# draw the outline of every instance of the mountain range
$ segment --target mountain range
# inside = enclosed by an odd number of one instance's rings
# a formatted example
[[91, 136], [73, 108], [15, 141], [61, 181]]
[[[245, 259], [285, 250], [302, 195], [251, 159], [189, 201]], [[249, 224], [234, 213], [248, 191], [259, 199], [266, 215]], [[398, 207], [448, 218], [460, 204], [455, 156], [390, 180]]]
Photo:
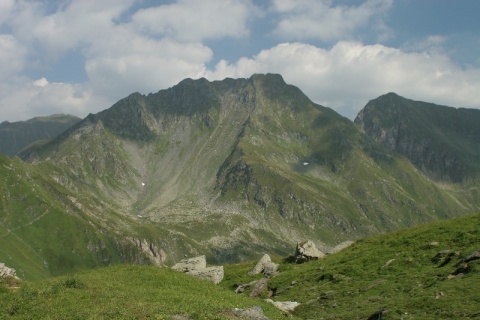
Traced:
[[44, 143], [53, 138], [81, 120], [80, 118], [70, 115], [57, 114], [49, 116], [36, 117], [26, 121], [11, 122], [5, 121], [0, 124], [0, 153], [9, 156], [14, 156], [24, 148], [33, 143]]
[[147, 95], [133, 93], [102, 112], [89, 115], [47, 143], [30, 145], [14, 158], [0, 156], [1, 223], [0, 232], [0, 261], [16, 269], [19, 276], [32, 279], [122, 262], [164, 265], [172, 264], [185, 256], [204, 254], [214, 263], [242, 261], [263, 252], [285, 256], [297, 242], [310, 238], [325, 251], [341, 242], [434, 220], [454, 217], [480, 211], [480, 198], [477, 187], [479, 176], [479, 127], [480, 111], [439, 106], [410, 100], [391, 93], [370, 101], [353, 122], [330, 109], [314, 103], [297, 88], [284, 82], [279, 74], [257, 74], [247, 79], [229, 79], [214, 81], [186, 79], [171, 88]]

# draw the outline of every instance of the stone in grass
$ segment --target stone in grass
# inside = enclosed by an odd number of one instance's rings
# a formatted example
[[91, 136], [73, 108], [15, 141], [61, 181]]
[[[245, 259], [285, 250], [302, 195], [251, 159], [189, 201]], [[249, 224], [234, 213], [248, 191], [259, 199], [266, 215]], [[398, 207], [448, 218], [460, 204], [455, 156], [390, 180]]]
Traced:
[[206, 268], [206, 260], [205, 255], [201, 255], [203, 256], [194, 257], [194, 258], [183, 259], [172, 267], [173, 270], [183, 272], [189, 272], [189, 271], [201, 269]]
[[266, 253], [257, 263], [253, 269], [247, 274], [252, 275], [256, 275], [262, 273], [266, 277], [270, 277], [278, 273], [278, 264], [272, 262], [270, 256]]
[[264, 301], [268, 302], [272, 304], [279, 309], [285, 312], [288, 312], [293, 311], [296, 307], [300, 305], [300, 303], [293, 301], [274, 301], [270, 299], [267, 299]]
[[325, 254], [316, 248], [315, 244], [312, 241], [309, 240], [298, 243], [297, 244], [297, 245], [295, 253], [295, 262], [298, 263], [303, 263], [308, 261], [321, 259], [325, 257]]
[[223, 266], [206, 267], [206, 259], [204, 255], [201, 256], [182, 260], [171, 268], [176, 271], [184, 272], [192, 276], [202, 279], [208, 280], [216, 284], [220, 283], [223, 279], [224, 275], [224, 271]]
[[255, 297], [259, 296], [262, 292], [266, 290], [268, 286], [268, 279], [266, 278], [262, 278], [262, 279], [256, 282], [249, 296], [251, 297]]
[[0, 263], [0, 278], [8, 278], [10, 277], [18, 279], [18, 278], [16, 275], [16, 270], [12, 268], [7, 267], [4, 263]]
[[263, 309], [259, 306], [255, 306], [247, 309], [237, 309], [237, 308], [233, 310], [233, 314], [237, 317], [244, 318], [242, 319], [259, 320], [269, 320], [264, 314]]
[[223, 279], [224, 275], [224, 271], [223, 266], [211, 266], [213, 267], [209, 267], [198, 269], [193, 270], [186, 272], [188, 274], [198, 278], [207, 280], [212, 282], [216, 284], [220, 283]]

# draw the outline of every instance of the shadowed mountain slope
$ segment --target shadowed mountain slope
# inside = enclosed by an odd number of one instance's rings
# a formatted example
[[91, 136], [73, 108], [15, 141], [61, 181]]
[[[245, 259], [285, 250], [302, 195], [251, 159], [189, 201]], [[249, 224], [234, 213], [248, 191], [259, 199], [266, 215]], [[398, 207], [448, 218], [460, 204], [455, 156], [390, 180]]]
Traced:
[[38, 117], [25, 121], [15, 122], [11, 123], [7, 121], [0, 123], [0, 152], [8, 156], [13, 157], [24, 148], [34, 142], [45, 143], [45, 140], [50, 140], [67, 129], [82, 119], [69, 115], [50, 115], [52, 116]]
[[377, 142], [383, 145], [387, 150], [396, 152], [408, 158], [416, 166], [434, 179], [455, 182], [477, 182], [480, 177], [480, 110], [448, 107], [407, 99], [393, 93], [389, 93], [369, 102], [354, 120], [366, 134]]

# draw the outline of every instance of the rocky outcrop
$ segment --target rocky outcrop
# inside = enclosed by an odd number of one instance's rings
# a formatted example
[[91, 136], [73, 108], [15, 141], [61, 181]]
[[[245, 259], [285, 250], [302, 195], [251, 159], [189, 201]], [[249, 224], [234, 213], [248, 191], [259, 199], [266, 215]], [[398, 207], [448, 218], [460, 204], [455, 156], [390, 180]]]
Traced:
[[296, 263], [301, 263], [313, 260], [316, 260], [321, 259], [325, 257], [325, 254], [316, 248], [315, 244], [312, 241], [309, 240], [298, 243], [297, 244], [297, 245], [294, 257]]
[[0, 263], [0, 278], [8, 278], [10, 277], [17, 278], [16, 274], [16, 270], [12, 268], [7, 267], [4, 263]]
[[178, 263], [173, 266], [172, 269], [181, 272], [183, 272], [198, 278], [207, 280], [212, 282], [216, 284], [220, 283], [223, 279], [224, 275], [224, 271], [223, 266], [217, 266], [207, 267], [205, 255], [196, 257], [182, 260]]
[[128, 237], [126, 238], [145, 254], [153, 264], [160, 266], [165, 262], [167, 256], [164, 250], [160, 249], [154, 242], [149, 242], [145, 239], [141, 239], [133, 237]]

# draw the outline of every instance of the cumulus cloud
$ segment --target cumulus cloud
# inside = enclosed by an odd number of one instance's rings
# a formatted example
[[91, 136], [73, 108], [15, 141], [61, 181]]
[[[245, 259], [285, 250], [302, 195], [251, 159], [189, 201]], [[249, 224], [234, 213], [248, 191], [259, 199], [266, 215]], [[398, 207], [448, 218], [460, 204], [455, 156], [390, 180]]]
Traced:
[[[366, 0], [357, 5], [335, 5], [331, 0], [272, 0], [269, 5], [263, 5], [266, 13], [251, 0], [181, 0], [138, 10], [138, 0], [72, 0], [59, 2], [5, 0], [0, 3], [0, 120], [17, 120], [44, 114], [63, 112], [84, 116], [90, 112], [98, 112], [134, 91], [149, 93], [172, 86], [187, 77], [194, 78], [204, 77], [214, 80], [230, 77], [249, 77], [254, 73], [281, 73], [287, 82], [297, 86], [316, 102], [335, 109], [352, 119], [368, 100], [391, 91], [409, 98], [456, 106], [479, 107], [480, 70], [476, 68], [462, 68], [452, 62], [441, 48], [446, 40], [443, 35], [436, 35], [396, 48], [380, 45], [367, 45], [351, 40], [359, 28], [372, 28], [379, 38], [389, 38], [392, 32], [381, 16], [392, 7], [392, 0]], [[257, 52], [254, 56], [244, 56], [236, 61], [220, 60], [214, 67], [208, 66], [217, 52], [206, 44], [225, 38], [240, 38], [245, 44], [253, 42], [254, 25], [274, 27], [273, 32], [283, 39], [295, 39], [295, 41], [270, 46]], [[86, 79], [80, 83], [69, 83], [68, 79], [52, 80], [40, 71], [55, 67], [55, 62], [73, 51], [81, 56]], [[309, 39], [330, 41], [331, 47], [321, 47], [306, 43]], [[272, 29], [263, 30], [262, 40], [271, 35]], [[267, 16], [275, 20], [252, 21]], [[30, 69], [35, 69], [34, 76], [27, 77]]]
[[89, 84], [50, 83], [47, 79], [43, 78], [34, 81], [25, 77], [12, 77], [9, 82], [0, 84], [0, 121], [6, 120], [13, 121], [25, 120], [40, 115], [47, 115], [61, 113], [66, 113], [80, 115], [85, 115], [91, 112], [98, 112], [100, 107], [102, 109], [108, 107], [108, 102], [99, 95], [95, 95], [93, 90]]
[[463, 69], [452, 63], [448, 57], [440, 53], [433, 54], [409, 52], [381, 45], [366, 45], [356, 42], [340, 41], [329, 50], [302, 43], [284, 43], [263, 51], [251, 59], [243, 58], [232, 64], [222, 61], [207, 75], [214, 80], [226, 77], [247, 77], [255, 72], [272, 72], [282, 74], [287, 82], [300, 87], [313, 101], [332, 108], [351, 118], [371, 99], [392, 91], [409, 98], [449, 105], [469, 107], [480, 106], [480, 98], [477, 93], [480, 86], [480, 69]]
[[[393, 5], [393, 0], [368, 0], [358, 6], [333, 6], [332, 1], [328, 0], [273, 0], [271, 10], [276, 13], [280, 14], [280, 18], [274, 32], [281, 37], [288, 39], [308, 39], [337, 40], [345, 38], [352, 38], [358, 28], [362, 28], [368, 25], [372, 20], [388, 10]], [[386, 26], [379, 20], [373, 24], [375, 30], [381, 30], [382, 35], [386, 34]]]
[[233, 37], [235, 38], [247, 36], [249, 32], [247, 21], [259, 11], [250, 0], [180, 0], [175, 3], [140, 10], [133, 15], [132, 20], [135, 25], [143, 31], [176, 39], [183, 41], [200, 41], [204, 39], [215, 39], [225, 37]]
[[27, 50], [15, 39], [14, 35], [6, 34], [0, 34], [0, 65], [2, 66], [2, 70], [0, 73], [0, 81], [8, 81], [8, 78], [22, 70], [24, 68]]
[[170, 87], [186, 77], [197, 78], [205, 72], [205, 62], [211, 59], [212, 52], [209, 48], [200, 44], [190, 43], [183, 44], [168, 40], [156, 40], [144, 37], [137, 37], [130, 43], [126, 45], [121, 41], [122, 37], [116, 40], [114, 35], [111, 40], [95, 47], [96, 54], [89, 56], [86, 62], [86, 71], [90, 80], [96, 91], [115, 100], [121, 98], [127, 94], [136, 91], [144, 93], [155, 92], [162, 88]]

